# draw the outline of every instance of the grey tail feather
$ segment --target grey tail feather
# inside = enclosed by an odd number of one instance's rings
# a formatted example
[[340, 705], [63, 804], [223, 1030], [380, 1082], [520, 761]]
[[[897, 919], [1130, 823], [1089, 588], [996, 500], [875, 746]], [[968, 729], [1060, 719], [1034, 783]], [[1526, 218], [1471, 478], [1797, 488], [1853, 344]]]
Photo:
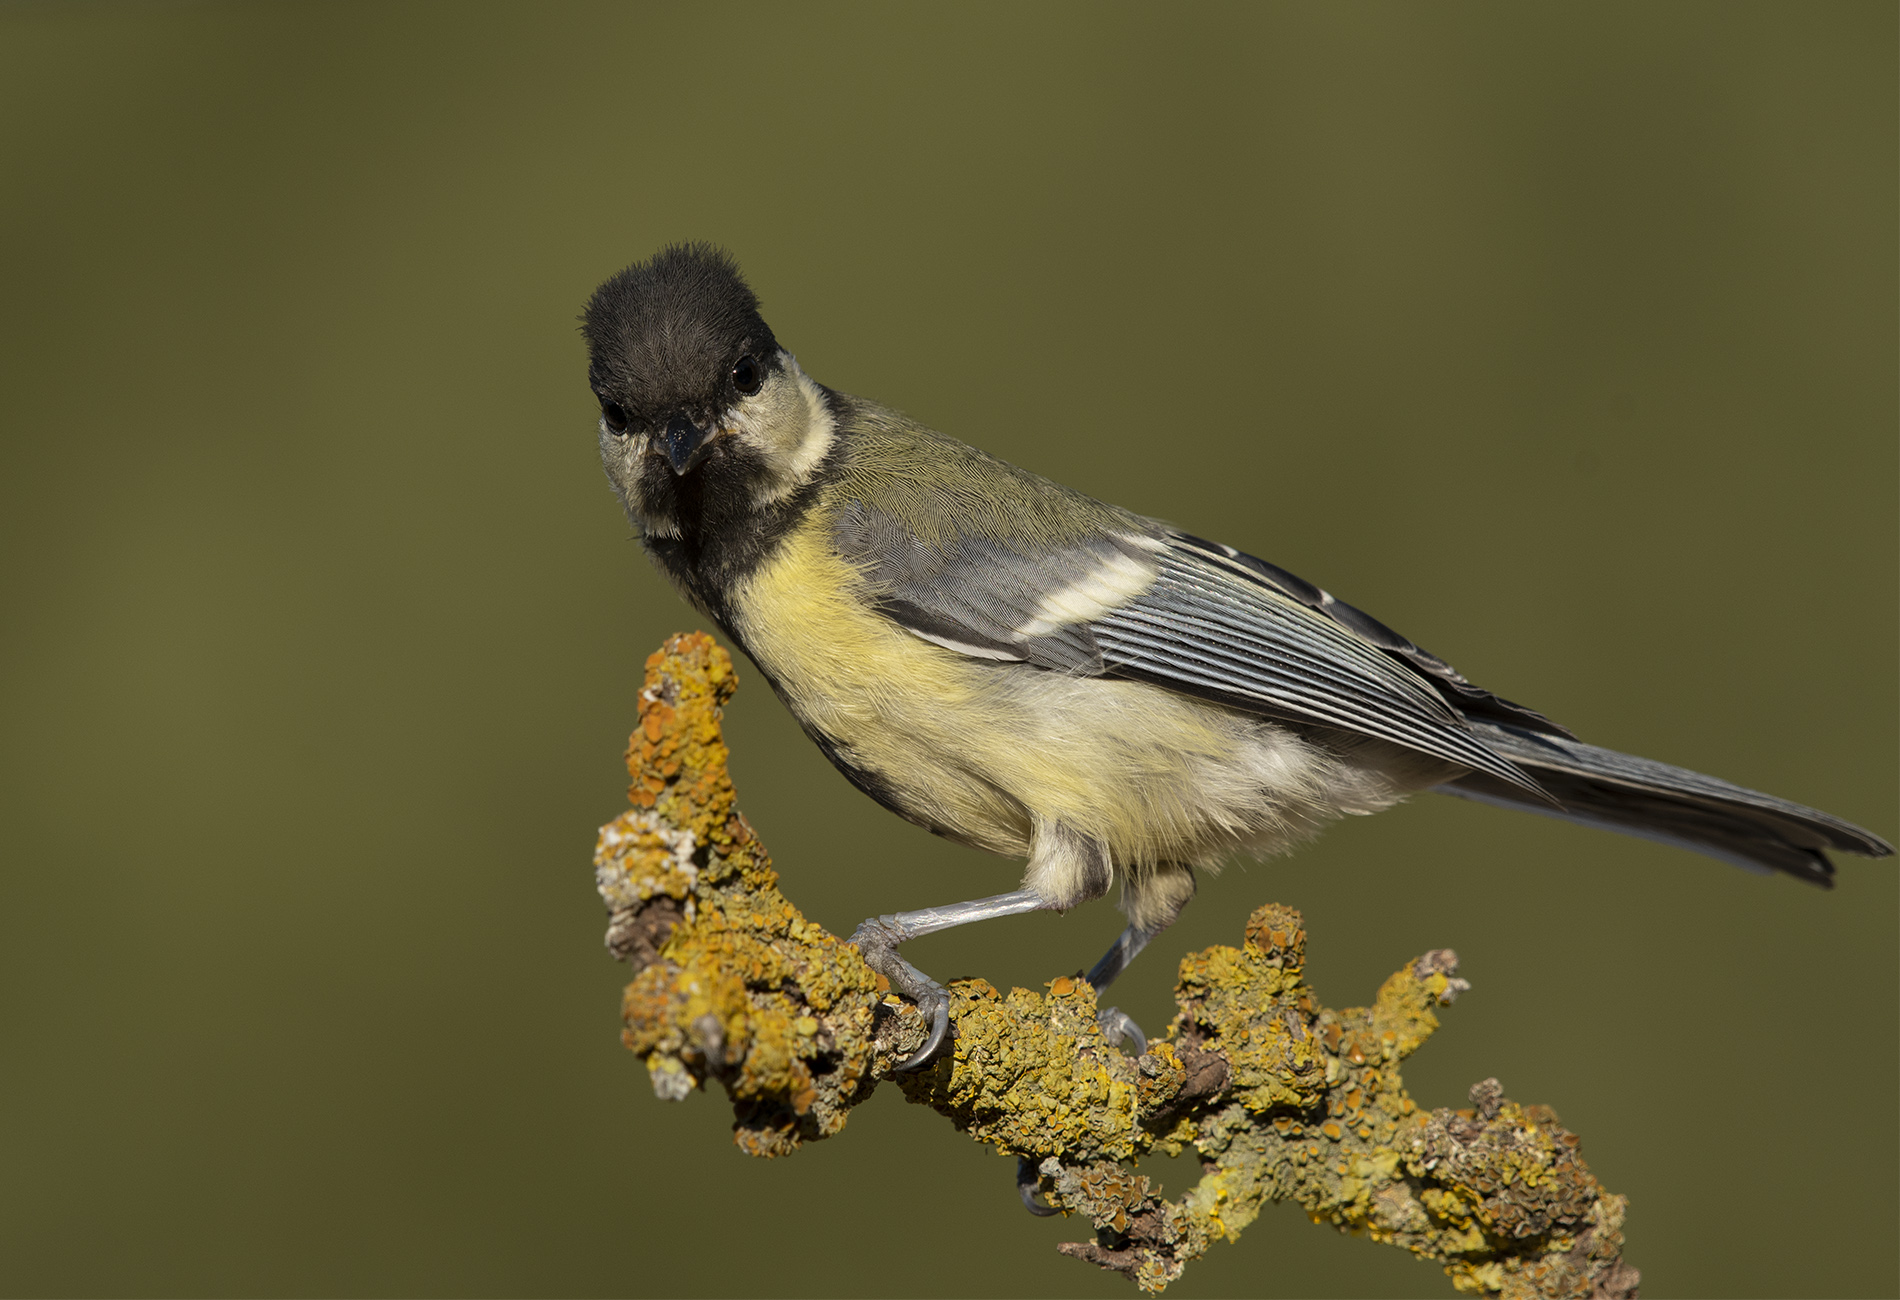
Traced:
[[1684, 847], [1759, 872], [1782, 871], [1824, 888], [1832, 887], [1835, 868], [1823, 851], [1830, 849], [1872, 857], [1892, 855], [1893, 847], [1870, 832], [1829, 814], [1682, 768], [1519, 727], [1472, 719], [1470, 728], [1492, 749], [1529, 772], [1561, 807], [1557, 808], [1485, 773], [1473, 773], [1436, 788], [1438, 792], [1591, 825]]

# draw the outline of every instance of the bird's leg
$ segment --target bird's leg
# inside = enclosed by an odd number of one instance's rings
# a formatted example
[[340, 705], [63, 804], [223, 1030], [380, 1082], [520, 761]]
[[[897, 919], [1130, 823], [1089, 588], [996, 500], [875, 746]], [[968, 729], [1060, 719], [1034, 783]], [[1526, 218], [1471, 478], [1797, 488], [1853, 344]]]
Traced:
[[1103, 956], [1084, 977], [1099, 992], [1113, 982], [1158, 932], [1129, 924]]
[[[1191, 865], [1164, 862], [1141, 874], [1125, 875], [1122, 909], [1130, 919], [1127, 928], [1085, 977], [1099, 994], [1112, 982], [1150, 941], [1174, 922], [1195, 892], [1196, 878]], [[1147, 1039], [1133, 1019], [1113, 1005], [1100, 1011], [1097, 1019], [1109, 1041], [1126, 1040], [1133, 1044], [1135, 1056], [1146, 1053]]]
[[915, 1003], [931, 1022], [930, 1034], [917, 1052], [894, 1068], [898, 1073], [913, 1070], [927, 1062], [942, 1046], [948, 1034], [948, 991], [898, 955], [895, 947], [909, 939], [973, 922], [1045, 909], [1050, 906], [1037, 891], [1022, 889], [1009, 893], [962, 903], [880, 916], [863, 921], [851, 937], [870, 968], [886, 977], [894, 989]]
[[[1159, 931], [1130, 924], [1085, 977], [1098, 994], [1112, 982]], [[1111, 1006], [1100, 1011], [1096, 1019], [1111, 1042], [1126, 1039], [1133, 1043], [1137, 1057], [1146, 1052], [1147, 1039], [1136, 1022], [1118, 1007]]]

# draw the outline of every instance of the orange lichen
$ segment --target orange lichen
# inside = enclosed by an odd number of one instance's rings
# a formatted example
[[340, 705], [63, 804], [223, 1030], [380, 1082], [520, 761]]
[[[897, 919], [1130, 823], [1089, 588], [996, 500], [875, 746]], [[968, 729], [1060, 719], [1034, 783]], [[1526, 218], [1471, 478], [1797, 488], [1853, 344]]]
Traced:
[[[979, 978], [951, 983], [954, 1040], [927, 1068], [896, 1078], [909, 1099], [940, 1111], [970, 1135], [1028, 1163], [1050, 1203], [1093, 1224], [1097, 1240], [1062, 1247], [1159, 1292], [1214, 1241], [1236, 1238], [1270, 1200], [1296, 1200], [1314, 1220], [1439, 1261], [1460, 1291], [1490, 1296], [1632, 1296], [1638, 1275], [1620, 1260], [1623, 1201], [1597, 1185], [1551, 1110], [1507, 1102], [1493, 1079], [1474, 1087], [1470, 1110], [1422, 1112], [1406, 1093], [1398, 1066], [1438, 1028], [1437, 1010], [1466, 988], [1450, 951], [1429, 952], [1388, 978], [1370, 1007], [1327, 1010], [1304, 982], [1306, 934], [1298, 911], [1269, 903], [1249, 917], [1241, 947], [1212, 946], [1181, 961], [1175, 1022], [1140, 1058], [1126, 1057], [1098, 1028], [1096, 991], [1082, 978], [1052, 978], [1045, 996], [1019, 987], [1004, 994]], [[736, 1143], [755, 1156], [779, 1156], [842, 1130], [849, 1112], [924, 1039], [922, 1019], [852, 947], [804, 918], [782, 895], [768, 855], [736, 807], [719, 719], [737, 684], [729, 656], [702, 633], [672, 638], [651, 658], [627, 755], [630, 809], [601, 829], [595, 857], [597, 885], [610, 910], [608, 948], [636, 971], [623, 996], [623, 1042], [644, 1061], [657, 1094], [677, 1100], [715, 1079], [734, 1102]], [[1127, 1164], [1153, 1149], [1176, 1154], [1193, 1147], [1204, 1175], [1173, 1202]]]

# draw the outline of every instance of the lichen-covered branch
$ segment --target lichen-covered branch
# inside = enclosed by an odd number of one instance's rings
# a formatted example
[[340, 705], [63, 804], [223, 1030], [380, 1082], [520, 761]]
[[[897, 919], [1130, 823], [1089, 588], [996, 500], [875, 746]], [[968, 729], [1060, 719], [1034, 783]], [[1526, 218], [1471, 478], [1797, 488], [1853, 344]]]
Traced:
[[[1303, 979], [1306, 936], [1298, 911], [1269, 903], [1252, 915], [1240, 947], [1213, 947], [1182, 960], [1171, 1029], [1140, 1058], [1125, 1057], [1097, 1028], [1095, 991], [1082, 979], [1055, 978], [1043, 994], [965, 979], [951, 985], [955, 1042], [930, 1067], [893, 1079], [911, 1101], [930, 1106], [977, 1139], [1029, 1162], [1049, 1203], [1092, 1224], [1096, 1239], [1060, 1248], [1159, 1292], [1215, 1241], [1235, 1239], [1269, 1200], [1296, 1200], [1312, 1218], [1440, 1262], [1459, 1292], [1490, 1297], [1634, 1297], [1639, 1274], [1621, 1260], [1624, 1200], [1599, 1186], [1551, 1109], [1508, 1102], [1494, 1079], [1473, 1087], [1471, 1109], [1420, 1111], [1406, 1092], [1398, 1067], [1438, 1026], [1437, 1012], [1466, 987], [1449, 950], [1430, 951], [1391, 975], [1368, 1008], [1325, 1009]], [[736, 807], [718, 720], [737, 683], [729, 657], [706, 635], [675, 636], [651, 658], [628, 756], [632, 809], [602, 828], [595, 862], [599, 889], [611, 912], [607, 946], [637, 972], [625, 992], [623, 1041], [645, 1061], [656, 1093], [674, 1101], [715, 1079], [734, 1101], [736, 1143], [754, 1156], [779, 1156], [832, 1134], [924, 1037], [918, 1014], [861, 961], [856, 948], [803, 918], [780, 892], [768, 855]], [[1184, 1196], [1169, 1201], [1132, 1163], [1151, 1150], [1176, 1155], [1192, 1147], [1204, 1174]]]

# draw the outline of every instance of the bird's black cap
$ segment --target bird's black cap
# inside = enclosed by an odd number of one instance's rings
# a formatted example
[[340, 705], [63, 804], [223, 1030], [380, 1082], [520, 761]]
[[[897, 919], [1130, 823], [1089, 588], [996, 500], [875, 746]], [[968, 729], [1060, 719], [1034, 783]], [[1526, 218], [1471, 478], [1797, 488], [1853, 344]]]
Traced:
[[765, 369], [777, 368], [778, 343], [758, 312], [759, 302], [729, 255], [708, 243], [674, 244], [616, 274], [597, 289], [585, 308], [581, 326], [590, 351], [589, 381], [602, 402], [619, 402], [638, 423], [650, 427], [676, 412], [689, 412], [696, 421], [708, 418], [732, 399], [731, 373], [739, 358], [750, 355]]

